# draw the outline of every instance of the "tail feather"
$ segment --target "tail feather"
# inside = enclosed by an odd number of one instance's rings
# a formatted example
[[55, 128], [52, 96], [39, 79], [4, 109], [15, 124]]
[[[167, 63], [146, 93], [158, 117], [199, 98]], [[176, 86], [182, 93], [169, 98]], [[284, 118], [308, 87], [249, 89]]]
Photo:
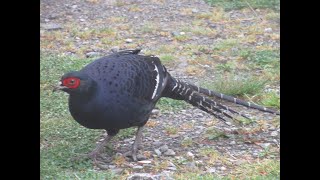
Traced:
[[227, 117], [231, 118], [233, 117], [226, 113], [217, 106], [217, 103], [212, 101], [211, 104], [206, 101], [209, 100], [205, 98], [203, 102], [204, 97], [200, 95], [200, 94], [188, 87], [186, 83], [179, 81], [180, 80], [173, 81], [174, 79], [172, 78], [169, 85], [165, 90], [163, 94], [164, 97], [167, 97], [178, 100], [184, 100], [194, 106], [210, 114], [215, 116], [215, 117], [224, 121], [226, 121], [220, 114], [222, 114]]
[[183, 100], [191, 104], [191, 105], [195, 106], [204, 111], [215, 116], [217, 118], [226, 121], [224, 117], [227, 117], [233, 119], [235, 118], [230, 114], [235, 114], [241, 116], [245, 118], [250, 119], [250, 118], [241, 113], [240, 113], [233, 109], [229, 107], [216, 102], [208, 97], [217, 97], [221, 99], [225, 100], [251, 108], [254, 108], [262, 111], [276, 114], [280, 114], [280, 113], [252, 103], [248, 102], [229, 96], [209, 90], [172, 78], [169, 83], [168, 86], [164, 92], [163, 96], [179, 100]]
[[211, 111], [206, 108], [202, 105], [199, 104], [201, 103], [197, 103], [197, 106], [195, 106], [202, 110], [216, 117], [216, 118], [221, 120], [225, 122], [227, 121], [224, 117], [218, 114], [217, 114], [213, 111]]
[[232, 114], [236, 114], [248, 119], [250, 119], [250, 118], [232, 109], [227, 106], [225, 106], [210, 99], [200, 95], [200, 94], [194, 91], [193, 92], [193, 93], [186, 101], [190, 103], [190, 104], [195, 103], [193, 102], [199, 103], [205, 107], [206, 108], [212, 111], [217, 111], [220, 113], [221, 113], [229, 118], [233, 119], [234, 118], [225, 112], [231, 112]]
[[[189, 97], [193, 97], [189, 100], [188, 98], [186, 101], [194, 106], [199, 107], [201, 107], [201, 110], [203, 110], [205, 109], [205, 111], [211, 114], [217, 115], [218, 118], [223, 120], [225, 119], [220, 118], [219, 114], [215, 114], [215, 112], [219, 113], [229, 118], [232, 118], [232, 116], [231, 116], [224, 111], [220, 108], [217, 106], [213, 105], [206, 101], [203, 101], [201, 96], [195, 93]], [[204, 109], [202, 109], [203, 107]]]
[[272, 113], [277, 115], [281, 115], [279, 114], [281, 113], [274, 110], [266, 108], [267, 107], [260, 106], [256, 104], [250, 102], [244, 101], [240, 99], [230, 96], [220, 93], [210, 90], [200, 87], [196, 86], [192, 84], [188, 84], [188, 88], [189, 87], [193, 90], [210, 97], [217, 97], [224, 100], [235, 103], [236, 104], [242, 105], [246, 107], [253, 108], [262, 111]]

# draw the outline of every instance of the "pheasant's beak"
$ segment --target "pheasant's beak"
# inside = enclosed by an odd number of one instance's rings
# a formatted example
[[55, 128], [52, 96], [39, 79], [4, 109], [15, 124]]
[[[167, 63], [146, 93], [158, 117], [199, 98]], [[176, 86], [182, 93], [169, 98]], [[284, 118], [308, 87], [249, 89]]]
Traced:
[[54, 92], [58, 90], [62, 90], [67, 88], [65, 85], [64, 87], [60, 81], [53, 89], [53, 93]]

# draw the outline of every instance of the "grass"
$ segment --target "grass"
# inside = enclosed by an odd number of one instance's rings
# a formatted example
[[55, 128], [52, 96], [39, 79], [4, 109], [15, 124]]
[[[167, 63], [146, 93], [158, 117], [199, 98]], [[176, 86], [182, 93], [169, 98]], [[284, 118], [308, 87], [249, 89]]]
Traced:
[[267, 92], [269, 93], [264, 93], [262, 96], [260, 101], [261, 103], [262, 104], [267, 107], [275, 107], [279, 109], [280, 109], [280, 95], [276, 94], [278, 93], [272, 92]]
[[279, 61], [280, 55], [279, 51], [267, 50], [262, 50], [260, 51], [249, 51], [245, 53], [241, 54], [243, 58], [248, 60], [260, 67], [265, 68], [275, 68], [280, 66], [280, 62]]
[[215, 65], [217, 66], [215, 67], [218, 71], [229, 72], [230, 72], [235, 69], [235, 64], [231, 61], [229, 61], [224, 64], [220, 63], [222, 64]]
[[222, 22], [228, 20], [228, 16], [223, 8], [219, 7], [216, 7], [216, 9], [215, 7], [211, 13], [210, 21], [211, 20], [213, 22]]
[[[83, 158], [78, 161], [72, 161], [70, 160], [80, 154], [85, 154], [83, 153], [89, 152], [94, 145], [95, 139], [100, 133], [97, 131], [93, 131], [81, 127], [73, 120], [70, 118], [68, 119], [41, 119], [40, 128], [40, 144], [43, 148], [40, 148], [40, 174], [42, 179], [52, 179], [57, 177], [75, 178], [74, 174], [85, 177], [93, 175], [93, 171], [94, 171], [90, 160]], [[94, 176], [100, 176], [106, 173], [94, 173]], [[92, 171], [91, 173], [88, 172]]]
[[268, 81], [263, 79], [258, 78], [253, 76], [249, 76], [247, 77], [243, 75], [241, 76], [227, 75], [229, 76], [221, 77], [217, 77], [213, 83], [209, 84], [207, 83], [203, 86], [208, 88], [209, 89], [213, 89], [218, 92], [228, 95], [236, 96], [255, 95], [261, 92]]
[[130, 138], [134, 136], [135, 136], [135, 134], [137, 130], [137, 129], [136, 127], [132, 127], [130, 128], [124, 129], [120, 131], [120, 132], [115, 138], [120, 140], [123, 139]]
[[265, 17], [267, 20], [271, 20], [280, 21], [280, 19], [279, 12], [272, 12], [268, 13]]
[[199, 150], [199, 155], [202, 156], [206, 157], [209, 159], [206, 162], [207, 165], [213, 165], [219, 162], [220, 163], [227, 164], [228, 162], [227, 163], [226, 158], [225, 156], [221, 154], [213, 148], [211, 147], [204, 147]]
[[227, 20], [228, 20], [228, 13], [227, 15], [224, 9], [220, 7], [215, 7], [217, 8], [212, 8], [214, 9], [210, 12], [201, 13], [196, 15], [197, 18], [200, 19], [204, 19], [209, 20], [213, 22], [223, 22]]
[[186, 41], [190, 39], [190, 36], [186, 35], [176, 35], [178, 36], [174, 36], [174, 39], [179, 42], [181, 42]]
[[226, 50], [235, 46], [239, 44], [239, 40], [235, 39], [226, 39], [221, 41], [220, 41], [215, 45], [213, 50], [215, 51], [219, 50], [217, 51], [222, 50]]
[[[170, 54], [174, 54], [174, 53], [177, 49], [178, 48], [174, 45], [167, 44], [169, 45], [162, 45], [158, 46], [158, 50], [157, 48], [156, 51], [153, 53], [161, 53]], [[162, 62], [162, 59], [161, 60]]]
[[191, 106], [192, 105], [190, 105], [183, 101], [175, 100], [167, 98], [161, 98], [156, 105], [157, 108], [161, 110], [159, 111], [166, 112], [176, 112], [182, 109], [184, 109]]
[[92, 38], [93, 38], [114, 37], [116, 36], [116, 31], [114, 29], [108, 28], [100, 28], [98, 29], [92, 29], [80, 31], [76, 30], [74, 30], [73, 35], [74, 37], [78, 37], [84, 40], [88, 40]]
[[[269, 79], [265, 79], [265, 76], [260, 77], [243, 75], [236, 76], [223, 74], [223, 75], [216, 77], [212, 83], [205, 82], [201, 83], [202, 87], [213, 90], [217, 92], [220, 92], [224, 94], [242, 98], [243, 99], [247, 99], [247, 101], [252, 101], [258, 104], [262, 105], [266, 107], [271, 107], [275, 108], [280, 109], [280, 95], [273, 91], [269, 92], [262, 92], [266, 84], [271, 82]], [[241, 124], [249, 124], [252, 122], [242, 118], [239, 118]]]
[[255, 123], [255, 119], [248, 119], [241, 116], [238, 117], [233, 121], [240, 124], [238, 125], [248, 125], [253, 123], [254, 121]]
[[191, 31], [194, 35], [199, 36], [203, 35], [204, 36], [214, 36], [218, 33], [216, 31], [209, 28], [206, 28], [197, 26], [197, 27], [191, 29]]
[[182, 140], [180, 144], [181, 144], [182, 147], [192, 147], [194, 143], [192, 139], [193, 138], [186, 138]]
[[192, 9], [190, 8], [181, 8], [180, 13], [180, 14], [185, 15], [191, 15], [192, 13]]
[[140, 12], [143, 10], [136, 5], [134, 5], [130, 7], [129, 10], [129, 11], [136, 12]]
[[277, 149], [275, 148], [266, 147], [261, 153], [260, 151], [259, 158], [269, 157], [267, 158], [272, 158], [276, 157], [278, 153], [279, 153]]
[[221, 176], [216, 174], [208, 174], [210, 173], [201, 174], [193, 172], [181, 173], [175, 173], [174, 175], [174, 179], [181, 180], [187, 179], [194, 180], [231, 180], [238, 179], [267, 180], [271, 180], [280, 179], [280, 165], [279, 161], [275, 160], [271, 160], [265, 159], [267, 160], [264, 160], [252, 163], [245, 163], [236, 168], [229, 174], [225, 176]]
[[211, 36], [211, 37], [216, 35], [217, 34], [216, 30], [210, 28], [197, 25], [195, 26], [187, 26], [180, 28], [180, 31], [183, 32], [191, 32], [193, 35], [198, 36]]
[[254, 163], [249, 163], [243, 164], [234, 171], [234, 176], [240, 179], [242, 178], [257, 179], [279, 179], [280, 177], [280, 164], [278, 160], [274, 160], [266, 159], [264, 160], [258, 161]]
[[155, 33], [158, 29], [159, 31], [159, 29], [155, 23], [151, 22], [146, 22], [140, 29], [141, 32], [146, 33]]
[[279, 81], [280, 79], [280, 52], [279, 50], [269, 49], [258, 50], [254, 50], [250, 49], [252, 50], [242, 50], [240, 54], [242, 60], [243, 60], [247, 63], [248, 67], [252, 70], [260, 70], [266, 78], [273, 79], [271, 80]]
[[162, 60], [160, 61], [164, 63], [169, 62], [175, 60], [175, 57], [173, 55], [169, 54], [163, 54], [165, 55], [160, 55], [160, 57], [158, 57]]
[[112, 23], [119, 23], [123, 22], [127, 20], [125, 17], [113, 17], [115, 16], [107, 18], [107, 21], [110, 21]]
[[205, 133], [205, 136], [210, 140], [214, 140], [218, 138], [228, 138], [228, 137], [224, 132], [219, 130], [214, 127], [208, 127]]
[[111, 180], [115, 180], [119, 178], [119, 175], [116, 175], [110, 172], [97, 171], [92, 169], [90, 170], [89, 168], [89, 170], [78, 172], [58, 172], [55, 174], [51, 176], [44, 176], [43, 179], [100, 179]]
[[178, 128], [177, 128], [173, 126], [168, 126], [164, 128], [166, 129], [165, 130], [168, 135], [174, 135], [178, 133]]
[[217, 6], [222, 7], [227, 11], [245, 8], [249, 8], [247, 2], [249, 3], [251, 7], [255, 9], [260, 8], [260, 9], [267, 8], [277, 10], [281, 9], [280, 8], [280, 0], [228, 0], [230, 1], [222, 0], [206, 0], [206, 2], [212, 6]]
[[220, 179], [222, 178], [216, 175], [209, 174], [201, 175], [197, 173], [192, 173], [188, 172], [190, 173], [176, 174], [175, 174], [174, 178], [177, 180], [183, 180], [187, 179], [192, 180], [207, 180]]
[[[59, 31], [47, 31], [41, 35], [41, 41], [40, 46], [41, 50], [47, 51], [54, 52], [58, 51], [71, 52], [77, 55], [77, 56], [84, 57], [84, 54], [89, 51], [98, 50], [99, 48], [104, 49], [110, 46], [110, 47], [119, 45], [122, 39], [119, 38], [117, 33], [114, 28], [104, 27], [93, 28], [87, 29], [79, 28], [78, 25], [72, 23], [65, 26], [63, 30]], [[92, 46], [89, 42], [94, 39], [100, 39], [95, 44], [94, 50]], [[126, 26], [119, 26], [118, 29], [123, 29], [125, 30], [131, 28]]]

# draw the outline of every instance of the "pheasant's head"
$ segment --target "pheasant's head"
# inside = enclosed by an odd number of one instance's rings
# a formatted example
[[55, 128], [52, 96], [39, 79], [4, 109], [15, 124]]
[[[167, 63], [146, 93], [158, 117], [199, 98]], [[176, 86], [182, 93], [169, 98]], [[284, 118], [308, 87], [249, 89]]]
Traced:
[[84, 94], [90, 92], [90, 91], [94, 86], [94, 81], [87, 75], [77, 71], [73, 71], [73, 72], [66, 73], [66, 74], [62, 76], [60, 83], [56, 86], [54, 87], [53, 91], [61, 90], [70, 94], [79, 94], [77, 93]]

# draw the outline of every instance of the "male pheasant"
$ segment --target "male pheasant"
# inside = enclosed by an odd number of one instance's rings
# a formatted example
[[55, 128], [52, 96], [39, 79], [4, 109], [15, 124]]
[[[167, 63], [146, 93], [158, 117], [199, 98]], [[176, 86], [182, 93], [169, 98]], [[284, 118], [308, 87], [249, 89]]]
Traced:
[[228, 107], [214, 101], [210, 97], [218, 98], [248, 107], [279, 115], [280, 113], [270, 109], [226, 95], [202, 88], [176, 79], [172, 77], [161, 63], [158, 57], [139, 55], [140, 50], [124, 50], [96, 60], [89, 64], [79, 71], [69, 72], [62, 76], [60, 84], [53, 90], [61, 90], [69, 94], [69, 109], [72, 116], [78, 123], [85, 127], [92, 129], [105, 129], [108, 135], [97, 146], [88, 156], [95, 159], [103, 147], [107, 143], [122, 129], [137, 126], [138, 128], [132, 150], [132, 157], [135, 162], [137, 159], [137, 149], [142, 137], [142, 130], [157, 102], [162, 97], [166, 97], [178, 100], [183, 100], [214, 116], [219, 119], [225, 121], [225, 117], [233, 118], [232, 114], [235, 114], [247, 117]]

